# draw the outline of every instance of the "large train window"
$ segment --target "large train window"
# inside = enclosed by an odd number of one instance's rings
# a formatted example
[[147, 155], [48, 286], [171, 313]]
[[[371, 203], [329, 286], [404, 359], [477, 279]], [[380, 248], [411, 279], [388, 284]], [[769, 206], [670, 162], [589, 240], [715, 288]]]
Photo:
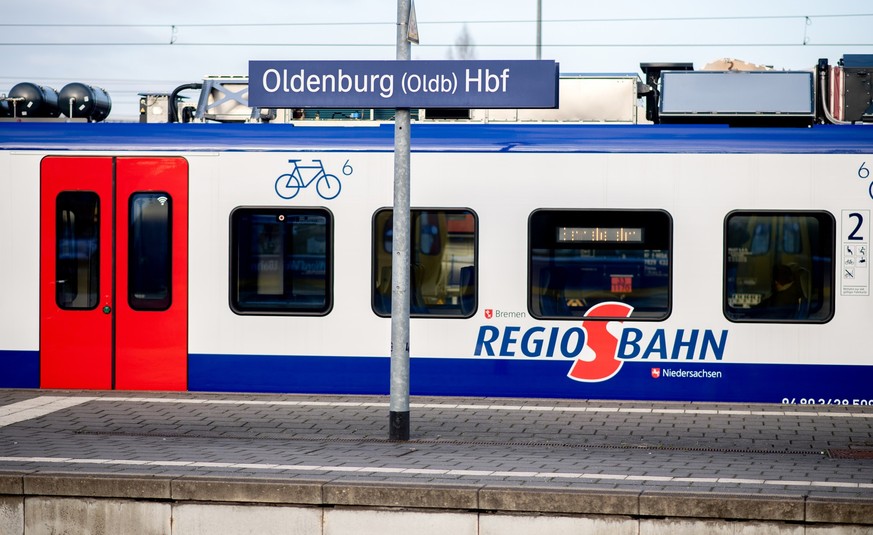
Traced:
[[240, 314], [301, 314], [324, 315], [332, 308], [332, 265], [333, 215], [325, 209], [259, 208], [237, 208], [231, 215], [231, 266], [230, 304], [233, 311]]
[[99, 297], [99, 244], [100, 205], [98, 193], [87, 191], [62, 191], [56, 199], [56, 301], [59, 308], [70, 310], [84, 310], [93, 309], [97, 306]]
[[[461, 209], [415, 209], [411, 211], [410, 278], [410, 315], [414, 317], [470, 317], [476, 313], [476, 252], [477, 220], [473, 211]], [[380, 316], [391, 316], [391, 294], [393, 234], [393, 210], [384, 209], [377, 212], [373, 219], [373, 311]]]
[[161, 192], [137, 192], [130, 196], [129, 220], [128, 273], [128, 305], [135, 310], [167, 310], [171, 303], [171, 200], [169, 194]]
[[[662, 320], [669, 316], [671, 309], [670, 293], [672, 221], [668, 213], [661, 210], [540, 210], [531, 214], [529, 221], [528, 307], [532, 316], [541, 319], [569, 319], [584, 316], [588, 319], [614, 319], [618, 317], [645, 320]], [[597, 306], [603, 303], [622, 303], [625, 307]]]
[[728, 214], [725, 220], [725, 261], [724, 314], [730, 321], [796, 322], [826, 323], [833, 317], [834, 287], [835, 222], [831, 214], [826, 212], [739, 211]]

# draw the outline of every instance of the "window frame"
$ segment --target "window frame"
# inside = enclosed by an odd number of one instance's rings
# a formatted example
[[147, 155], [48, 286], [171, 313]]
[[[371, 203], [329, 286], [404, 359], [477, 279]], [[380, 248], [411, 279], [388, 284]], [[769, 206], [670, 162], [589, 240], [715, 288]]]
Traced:
[[[429, 212], [442, 212], [448, 214], [467, 214], [473, 218], [473, 260], [471, 268], [472, 284], [472, 304], [465, 308], [463, 304], [459, 304], [457, 308], [461, 313], [457, 314], [445, 314], [414, 311], [411, 302], [409, 318], [454, 319], [468, 319], [474, 317], [478, 311], [479, 281], [478, 269], [479, 263], [479, 217], [476, 211], [468, 207], [442, 207], [415, 207], [410, 209], [410, 222], [413, 227], [416, 213]], [[393, 207], [387, 206], [375, 210], [371, 218], [371, 245], [370, 250], [371, 256], [370, 299], [371, 311], [380, 318], [391, 318], [390, 303], [391, 292], [388, 293], [389, 300], [388, 313], [384, 313], [377, 309], [377, 299], [380, 294], [377, 290], [378, 272], [380, 265], [377, 253], [386, 254], [390, 257], [391, 251], [386, 250], [385, 244], [387, 240], [378, 239], [377, 233], [384, 233], [384, 228], [377, 228], [380, 214], [387, 212], [393, 213]], [[413, 241], [410, 245], [410, 279], [413, 279], [412, 264], [417, 241]], [[449, 247], [450, 239], [444, 243], [440, 242], [440, 249], [444, 250]], [[414, 289], [414, 282], [410, 280], [410, 300]], [[410, 231], [410, 240], [419, 238]], [[432, 253], [421, 251], [425, 256]], [[464, 290], [460, 287], [459, 292]]]
[[[101, 292], [100, 256], [106, 254], [102, 249], [100, 225], [104, 216], [102, 209], [102, 200], [97, 192], [90, 190], [64, 190], [57, 193], [55, 200], [55, 271], [54, 276], [56, 285], [54, 300], [55, 304], [60, 310], [71, 311], [89, 311], [94, 310], [99, 307]], [[81, 203], [85, 196], [91, 198], [97, 219], [93, 224], [94, 235], [93, 239], [94, 249], [89, 260], [89, 284], [94, 285], [95, 289], [88, 292], [88, 306], [70, 306], [61, 302], [59, 298], [63, 289], [60, 279], [60, 272], [62, 265], [70, 265], [61, 261], [62, 235], [66, 233], [62, 227], [64, 223], [60, 211], [62, 198], [73, 200], [77, 203]], [[77, 279], [80, 267], [77, 261], [74, 265]], [[78, 245], [74, 242], [74, 254], [78, 254]], [[72, 210], [63, 210], [67, 213]], [[70, 207], [67, 203], [64, 207]]]
[[[133, 191], [128, 198], [128, 229], [127, 238], [128, 242], [127, 261], [127, 304], [133, 310], [144, 312], [158, 312], [167, 310], [172, 306], [173, 300], [173, 209], [174, 200], [167, 191]], [[135, 224], [133, 219], [135, 199], [143, 197], [158, 198], [158, 196], [165, 197], [167, 205], [166, 232], [166, 262], [164, 266], [167, 285], [166, 290], [166, 296], [159, 300], [140, 298], [135, 297], [133, 281], [136, 279], [134, 271]]]
[[[659, 208], [641, 208], [637, 209], [619, 208], [540, 208], [531, 212], [528, 217], [526, 293], [528, 313], [537, 320], [550, 321], [578, 321], [584, 318], [585, 321], [622, 321], [661, 322], [667, 320], [672, 314], [673, 302], [674, 224], [672, 215], [666, 210]], [[619, 226], [609, 221], [629, 215], [636, 218], [651, 217], [663, 217], [667, 227], [656, 231], [663, 235], [657, 236], [659, 246], [662, 242], [667, 254], [667, 302], [662, 314], [648, 316], [636, 316], [632, 313], [630, 317], [586, 316], [584, 314], [550, 315], [534, 312], [534, 300], [539, 298], [542, 293], [534, 295], [534, 259], [533, 250], [543, 242], [556, 241], [557, 238], [538, 237], [535, 241], [533, 233], [534, 218], [542, 214], [551, 214], [553, 220], [562, 218], [569, 219], [571, 214], [589, 213], [595, 219], [597, 214], [608, 214], [610, 216], [598, 219], [606, 219], [608, 223], [601, 226], [614, 228]], [[614, 242], [625, 246], [612, 249], [645, 250], [634, 246], [634, 242]], [[595, 244], [598, 242], [579, 242]]]
[[[229, 216], [228, 256], [229, 264], [229, 274], [228, 297], [229, 308], [237, 315], [278, 316], [302, 316], [317, 317], [329, 315], [334, 307], [335, 271], [335, 217], [331, 210], [325, 207], [244, 206], [238, 206], [232, 210]], [[299, 215], [321, 215], [325, 217], [325, 289], [324, 294], [325, 302], [324, 307], [318, 310], [304, 307], [296, 307], [261, 309], [239, 305], [238, 299], [239, 291], [239, 257], [237, 253], [239, 245], [239, 238], [236, 234], [236, 225], [237, 217], [247, 213], [255, 215], [273, 215], [277, 217], [288, 214]]]
[[[829, 322], [835, 317], [836, 295], [838, 290], [836, 273], [837, 257], [836, 249], [837, 243], [837, 224], [834, 215], [826, 210], [739, 209], [728, 212], [723, 219], [722, 254], [722, 292], [721, 305], [723, 317], [733, 323], [748, 324], [824, 324]], [[820, 290], [824, 294], [830, 287], [829, 296], [822, 297], [821, 306], [829, 307], [827, 314], [820, 318], [786, 318], [750, 317], [738, 317], [730, 311], [729, 300], [729, 285], [728, 281], [730, 269], [729, 255], [729, 222], [735, 216], [756, 217], [812, 217], [817, 219], [820, 225], [827, 222], [829, 229], [821, 229], [818, 235], [830, 238], [830, 244], [825, 244], [817, 251], [811, 251], [809, 256], [811, 260], [818, 253], [828, 253], [830, 261], [821, 267], [821, 276], [824, 283]], [[782, 246], [785, 237], [778, 237], [772, 240], [771, 247]]]

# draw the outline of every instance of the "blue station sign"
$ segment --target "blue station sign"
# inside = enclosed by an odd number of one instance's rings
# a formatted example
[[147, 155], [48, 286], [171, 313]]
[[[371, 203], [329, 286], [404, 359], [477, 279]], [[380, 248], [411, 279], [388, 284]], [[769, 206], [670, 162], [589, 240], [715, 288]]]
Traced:
[[558, 104], [558, 88], [559, 68], [557, 62], [541, 60], [433, 61], [249, 61], [249, 105], [254, 107], [279, 108], [556, 108]]

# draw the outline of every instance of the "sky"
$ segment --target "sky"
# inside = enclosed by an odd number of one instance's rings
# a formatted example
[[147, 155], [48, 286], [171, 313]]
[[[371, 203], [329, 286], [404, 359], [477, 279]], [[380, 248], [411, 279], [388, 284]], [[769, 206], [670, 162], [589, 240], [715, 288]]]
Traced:
[[[390, 60], [396, 57], [397, 0], [247, 0], [243, 2], [155, 0], [140, 3], [115, 0], [90, 0], [86, 4], [57, 0], [30, 0], [26, 2], [4, 2], [0, 24], [0, 94], [6, 93], [18, 82], [32, 82], [59, 90], [68, 82], [80, 82], [105, 89], [114, 103], [109, 120], [134, 120], [138, 114], [138, 92], [170, 92], [179, 85], [200, 81], [204, 75], [247, 75], [248, 60]], [[785, 70], [809, 70], [823, 57], [834, 64], [845, 54], [873, 54], [873, 2], [866, 0], [732, 0], [724, 2], [677, 0], [643, 1], [541, 0], [542, 59], [558, 61], [562, 73], [640, 73], [641, 62], [692, 62], [696, 70], [719, 58], [732, 58]], [[421, 43], [412, 47], [412, 60], [459, 59], [458, 42], [466, 33], [474, 59], [536, 59], [537, 0], [414, 0]]]

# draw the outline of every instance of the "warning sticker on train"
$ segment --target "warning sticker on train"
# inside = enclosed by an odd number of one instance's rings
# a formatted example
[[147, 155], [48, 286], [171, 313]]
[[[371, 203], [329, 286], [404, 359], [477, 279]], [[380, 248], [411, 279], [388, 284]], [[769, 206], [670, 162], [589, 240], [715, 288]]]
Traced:
[[841, 285], [841, 296], [866, 296], [870, 294], [869, 283], [870, 272], [869, 267], [870, 233], [869, 223], [870, 219], [870, 210], [842, 210], [842, 242], [840, 275]]

